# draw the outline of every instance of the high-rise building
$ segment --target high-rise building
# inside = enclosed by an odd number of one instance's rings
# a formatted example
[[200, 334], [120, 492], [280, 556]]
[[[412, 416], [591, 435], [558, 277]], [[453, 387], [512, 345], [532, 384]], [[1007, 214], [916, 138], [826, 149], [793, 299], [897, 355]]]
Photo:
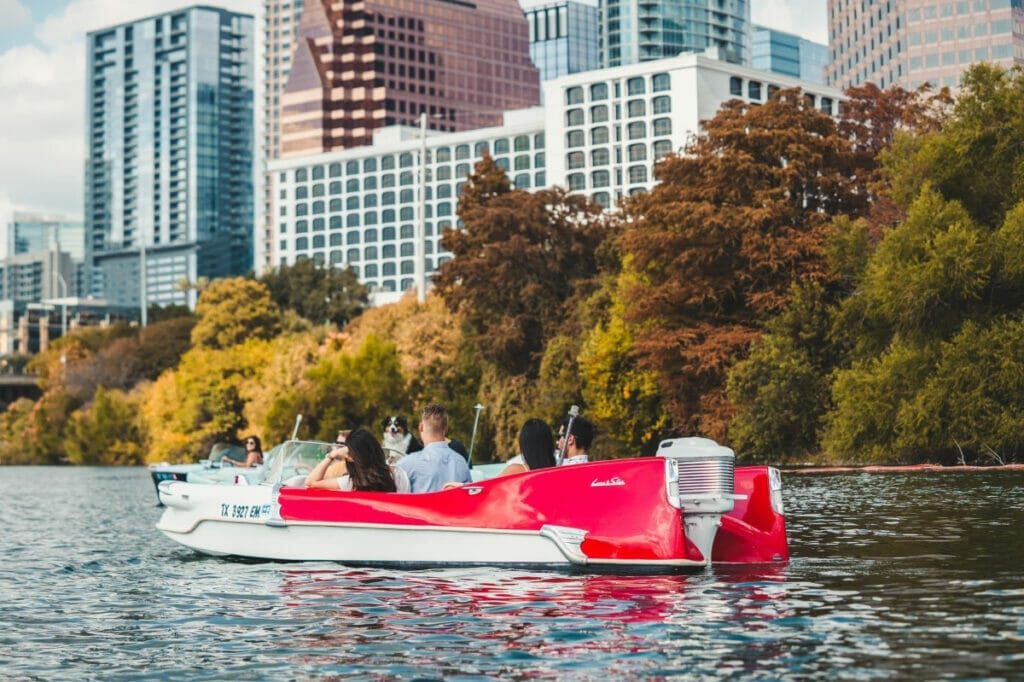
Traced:
[[6, 227], [6, 255], [2, 261], [3, 275], [0, 279], [0, 297], [35, 302], [45, 298], [76, 296], [85, 289], [84, 266], [84, 226], [81, 218], [25, 211], [14, 211]]
[[597, 0], [518, 0], [527, 19], [530, 57], [538, 69], [542, 80], [549, 80], [564, 75], [597, 69], [600, 63]]
[[363, 282], [373, 288], [375, 303], [388, 302], [416, 284], [419, 258], [428, 277], [450, 256], [439, 241], [444, 229], [460, 227], [456, 209], [467, 176], [486, 151], [507, 174], [515, 187], [533, 190], [555, 185], [586, 195], [609, 209], [623, 197], [655, 186], [654, 165], [668, 153], [681, 150], [726, 101], [739, 98], [753, 104], [765, 102], [776, 89], [799, 87], [812, 104], [828, 114], [836, 114], [842, 94], [833, 88], [714, 59], [692, 53], [673, 58], [565, 76], [544, 82], [544, 106], [505, 113], [503, 125], [462, 132], [428, 132], [398, 125], [376, 133], [372, 146], [277, 160], [269, 165], [279, 190], [275, 237], [280, 265], [306, 258], [335, 267], [351, 266]]
[[[393, 126], [376, 133], [372, 145], [272, 162], [270, 168], [279, 189], [278, 264], [291, 264], [304, 258], [339, 267], [351, 266], [362, 281], [373, 289], [377, 303], [398, 298], [394, 295], [416, 286], [418, 239], [423, 239], [424, 274], [429, 275], [452, 256], [439, 245], [444, 229], [458, 225], [456, 210], [461, 189], [476, 162], [488, 152], [519, 188], [545, 188], [544, 111], [537, 107], [506, 113], [500, 126], [453, 133], [424, 132], [409, 127]], [[425, 148], [426, 165], [419, 162]]]
[[701, 128], [701, 123], [714, 117], [723, 103], [734, 98], [762, 104], [778, 89], [799, 87], [812, 104], [828, 114], [837, 113], [841, 92], [828, 87], [695, 54], [688, 54], [661, 60], [572, 75], [544, 83], [546, 156], [546, 181], [588, 196], [609, 209], [622, 197], [654, 187], [653, 165], [668, 153], [680, 151]]
[[261, 166], [261, 215], [262, 231], [258, 230], [254, 239], [254, 268], [259, 274], [271, 265], [273, 216], [273, 184], [265, 174], [265, 163], [278, 158], [280, 154], [281, 102], [288, 76], [290, 72], [296, 32], [303, 11], [303, 0], [264, 0], [264, 43], [263, 140]]
[[245, 274], [253, 265], [253, 144], [253, 17], [216, 8], [195, 6], [91, 32], [87, 38], [87, 149], [85, 219], [85, 256], [90, 275], [90, 292], [116, 306], [195, 303], [195, 290], [183, 291], [179, 281]]
[[752, 66], [756, 69], [787, 75], [811, 83], [824, 84], [824, 71], [828, 64], [828, 49], [826, 45], [808, 40], [798, 35], [761, 26], [753, 25], [751, 32], [752, 54]]
[[750, 64], [750, 3], [745, 0], [600, 0], [601, 64], [605, 67], [625, 65], [675, 56], [684, 52], [704, 52], [711, 48], [726, 61], [739, 64]]
[[1008, 67], [1024, 64], [1024, 7], [1018, 0], [951, 0], [939, 3], [919, 0], [828, 0], [830, 63], [826, 72], [826, 81], [839, 88], [871, 82], [885, 89], [893, 84], [912, 90], [926, 82], [935, 87], [958, 87], [962, 72], [975, 63], [984, 61]]
[[477, 0], [471, 3], [453, 0], [306, 0], [297, 33], [291, 68], [281, 105], [281, 157], [293, 157], [371, 144], [373, 131], [390, 124], [418, 125], [420, 114], [427, 114], [430, 129], [446, 131], [466, 130], [500, 123], [502, 111], [539, 104], [539, 73], [530, 60], [526, 20], [516, 0]]

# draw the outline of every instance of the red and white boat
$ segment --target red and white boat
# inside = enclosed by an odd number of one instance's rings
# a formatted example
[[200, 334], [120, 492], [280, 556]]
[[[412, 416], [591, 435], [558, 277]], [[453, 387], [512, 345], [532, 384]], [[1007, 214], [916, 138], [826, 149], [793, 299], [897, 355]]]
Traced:
[[733, 451], [704, 438], [688, 438], [663, 441], [656, 457], [622, 459], [551, 468], [474, 482], [451, 490], [422, 494], [343, 492], [291, 487], [325, 450], [322, 444], [294, 443], [294, 452], [275, 459], [264, 485], [211, 485], [169, 481], [160, 484], [160, 498], [167, 508], [156, 527], [170, 538], [201, 553], [278, 560], [322, 560], [365, 565], [496, 565], [580, 568], [587, 570], [673, 570], [716, 563], [754, 563], [787, 561], [788, 550], [779, 471], [767, 466], [734, 468]]

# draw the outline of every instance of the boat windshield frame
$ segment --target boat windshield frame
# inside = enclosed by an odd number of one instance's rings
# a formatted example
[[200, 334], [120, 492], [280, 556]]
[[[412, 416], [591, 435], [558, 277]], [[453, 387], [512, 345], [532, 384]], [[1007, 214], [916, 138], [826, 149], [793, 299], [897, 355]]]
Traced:
[[332, 443], [317, 441], [311, 441], [289, 440], [275, 446], [266, 454], [262, 478], [260, 482], [264, 484], [274, 484], [282, 482], [299, 475], [305, 477], [336, 445]]

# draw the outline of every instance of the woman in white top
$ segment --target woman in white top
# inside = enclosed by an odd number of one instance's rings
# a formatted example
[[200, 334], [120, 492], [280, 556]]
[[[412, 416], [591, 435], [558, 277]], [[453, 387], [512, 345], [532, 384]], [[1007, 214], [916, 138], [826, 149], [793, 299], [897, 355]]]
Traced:
[[[320, 461], [306, 479], [306, 486], [312, 488], [358, 491], [399, 492], [394, 472], [388, 465], [382, 448], [374, 436], [366, 429], [356, 429], [347, 435], [344, 443], [338, 443], [324, 459]], [[327, 476], [328, 468], [331, 468], [331, 475]], [[332, 466], [336, 461], [339, 466]]]

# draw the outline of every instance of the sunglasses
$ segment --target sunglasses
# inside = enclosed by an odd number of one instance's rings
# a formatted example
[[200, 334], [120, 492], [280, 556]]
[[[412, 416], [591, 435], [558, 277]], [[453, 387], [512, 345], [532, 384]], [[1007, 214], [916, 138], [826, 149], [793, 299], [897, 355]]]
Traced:
[[347, 447], [347, 443], [343, 441], [335, 441], [334, 445], [340, 447], [342, 446]]

